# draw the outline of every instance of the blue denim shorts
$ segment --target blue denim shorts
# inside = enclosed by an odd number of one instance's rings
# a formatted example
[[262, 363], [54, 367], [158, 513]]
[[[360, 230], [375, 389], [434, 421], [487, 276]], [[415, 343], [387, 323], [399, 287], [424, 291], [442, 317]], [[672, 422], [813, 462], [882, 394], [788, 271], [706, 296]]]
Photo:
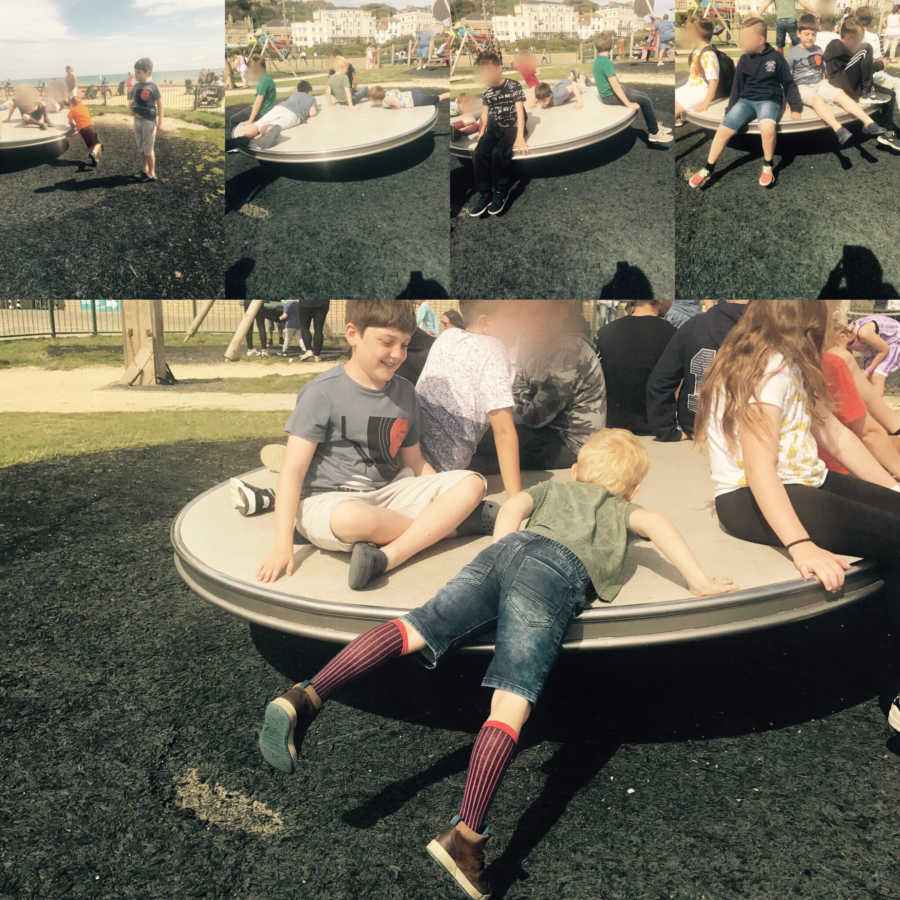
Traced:
[[582, 562], [572, 551], [557, 542], [536, 533], [521, 531], [509, 535], [484, 550], [425, 605], [403, 617], [424, 639], [427, 645], [421, 654], [423, 663], [430, 668], [435, 668], [445, 654], [496, 628], [495, 651], [482, 683], [487, 688], [502, 689], [535, 703], [559, 654], [562, 642], [572, 620], [586, 605], [590, 579]]
[[779, 103], [769, 100], [756, 101], [740, 98], [730, 109], [722, 121], [722, 125], [735, 131], [739, 131], [755, 118], [759, 121], [767, 119], [778, 122], [782, 114], [782, 107]]

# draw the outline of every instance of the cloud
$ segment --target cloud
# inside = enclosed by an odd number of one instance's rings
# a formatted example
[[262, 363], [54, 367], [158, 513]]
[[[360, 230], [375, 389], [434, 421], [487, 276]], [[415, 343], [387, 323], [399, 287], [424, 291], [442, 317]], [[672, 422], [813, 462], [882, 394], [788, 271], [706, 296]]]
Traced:
[[223, 4], [221, 0], [132, 0], [133, 8], [152, 16], [165, 16], [186, 13], [201, 10], [217, 10], [224, 24]]
[[16, 41], [37, 42], [65, 39], [70, 36], [67, 27], [63, 21], [57, 4], [51, 0], [30, 0], [26, 3], [5, 3], [2, 18], [3, 31], [7, 35], [15, 35]]

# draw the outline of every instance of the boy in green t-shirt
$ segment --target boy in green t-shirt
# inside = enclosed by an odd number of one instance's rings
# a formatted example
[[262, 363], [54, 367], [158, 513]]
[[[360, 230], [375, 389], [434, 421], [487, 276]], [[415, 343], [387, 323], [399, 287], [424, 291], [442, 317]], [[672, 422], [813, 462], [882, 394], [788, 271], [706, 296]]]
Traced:
[[648, 141], [655, 143], [671, 143], [673, 139], [671, 129], [658, 123], [652, 100], [647, 94], [630, 86], [622, 85], [617, 77], [615, 67], [610, 57], [610, 52], [616, 39], [616, 33], [607, 30], [596, 37], [595, 45], [598, 52], [593, 64], [593, 75], [601, 102], [607, 105], [622, 105], [632, 109], [641, 109], [648, 129]]
[[228, 138], [239, 138], [246, 137], [246, 132], [252, 124], [273, 109], [277, 102], [277, 94], [275, 82], [267, 73], [265, 60], [260, 57], [253, 57], [250, 62], [251, 79], [257, 83], [256, 92], [253, 104], [250, 111], [249, 118], [243, 118], [246, 113], [246, 107], [230, 119]]
[[650, 539], [683, 576], [695, 596], [719, 595], [736, 589], [730, 579], [708, 577], [673, 524], [662, 514], [643, 509], [631, 502], [648, 470], [650, 460], [642, 444], [627, 430], [606, 428], [586, 441], [571, 472], [573, 481], [545, 481], [506, 500], [497, 516], [493, 542], [427, 603], [399, 619], [379, 624], [351, 642], [311, 680], [297, 685], [268, 705], [258, 743], [265, 760], [281, 771], [294, 772], [303, 738], [325, 700], [341, 687], [392, 658], [419, 652], [425, 665], [434, 668], [449, 652], [495, 629], [495, 652], [482, 684], [494, 689], [490, 715], [480, 730], [471, 755], [464, 794], [458, 816], [431, 841], [426, 850], [473, 899], [481, 900], [491, 894], [485, 876], [484, 846], [489, 836], [482, 832], [485, 816], [518, 742], [519, 733], [544, 686], [573, 618], [591, 603], [594, 595], [612, 602], [627, 579], [623, 567], [629, 542], [638, 537]]

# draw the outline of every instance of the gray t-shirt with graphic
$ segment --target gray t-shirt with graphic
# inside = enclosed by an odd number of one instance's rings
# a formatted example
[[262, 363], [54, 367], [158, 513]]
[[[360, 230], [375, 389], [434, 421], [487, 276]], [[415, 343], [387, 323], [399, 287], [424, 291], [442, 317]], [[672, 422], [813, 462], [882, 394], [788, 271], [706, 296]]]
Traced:
[[785, 56], [790, 68], [795, 83], [799, 85], [803, 84], [814, 85], [822, 81], [824, 72], [823, 53], [822, 49], [817, 45], [807, 48], [799, 44], [791, 47]]
[[395, 375], [381, 391], [363, 387], [346, 374], [343, 366], [337, 366], [314, 379], [299, 393], [296, 406], [285, 427], [287, 432], [318, 444], [302, 489], [303, 496], [332, 491], [360, 492], [380, 489], [394, 479], [403, 467], [399, 457], [400, 449], [419, 443], [420, 425], [415, 389], [410, 381]]

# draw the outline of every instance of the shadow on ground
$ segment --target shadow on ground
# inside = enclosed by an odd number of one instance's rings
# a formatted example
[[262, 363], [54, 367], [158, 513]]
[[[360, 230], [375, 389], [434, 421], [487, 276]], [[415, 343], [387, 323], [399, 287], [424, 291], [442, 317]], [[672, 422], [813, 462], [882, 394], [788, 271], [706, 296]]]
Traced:
[[[0, 659], [0, 739], [5, 750], [0, 782], [8, 821], [0, 870], [0, 893], [12, 896], [203, 896], [453, 898], [459, 895], [424, 852], [424, 845], [458, 807], [472, 738], [487, 710], [487, 692], [477, 687], [486, 661], [457, 656], [438, 674], [402, 661], [331, 702], [308, 733], [298, 776], [284, 777], [260, 764], [255, 735], [265, 703], [294, 678], [312, 672], [333, 649], [256, 631], [186, 589], [174, 570], [168, 529], [181, 506], [214, 483], [256, 465], [258, 449], [277, 435], [257, 439], [224, 444], [190, 443], [90, 455], [0, 469], [4, 511], [0, 533], [0, 579], [6, 651]], [[500, 898], [542, 900], [550, 895], [582, 900], [599, 897], [893, 896], [899, 747], [888, 740], [883, 715], [897, 676], [897, 635], [877, 601], [793, 628], [712, 644], [568, 657], [554, 674], [490, 812], [492, 871]], [[213, 797], [213, 811], [185, 804], [177, 787], [187, 774]], [[275, 830], [266, 838], [247, 827], [249, 801], [261, 804]]]
[[440, 292], [426, 296], [446, 296], [449, 279], [449, 256], [447, 232], [447, 174], [448, 104], [442, 102], [434, 131], [408, 146], [380, 154], [318, 167], [261, 164], [242, 153], [227, 154], [225, 231], [228, 250], [227, 296], [232, 298], [302, 296], [311, 297], [396, 297], [408, 289], [411, 272], [420, 271]]
[[[767, 190], [756, 184], [762, 156], [758, 137], [741, 135], [724, 152], [710, 181], [701, 190], [690, 189], [685, 180], [706, 161], [711, 133], [689, 125], [679, 131], [676, 143], [676, 249], [677, 259], [676, 296], [774, 298], [895, 298], [900, 278], [900, 254], [893, 229], [886, 227], [886, 198], [893, 195], [900, 167], [900, 156], [869, 139], [864, 141], [858, 124], [849, 126], [855, 137], [841, 150], [829, 130], [779, 137], [775, 158], [776, 186]], [[888, 109], [878, 117], [887, 128], [900, 128]]]

